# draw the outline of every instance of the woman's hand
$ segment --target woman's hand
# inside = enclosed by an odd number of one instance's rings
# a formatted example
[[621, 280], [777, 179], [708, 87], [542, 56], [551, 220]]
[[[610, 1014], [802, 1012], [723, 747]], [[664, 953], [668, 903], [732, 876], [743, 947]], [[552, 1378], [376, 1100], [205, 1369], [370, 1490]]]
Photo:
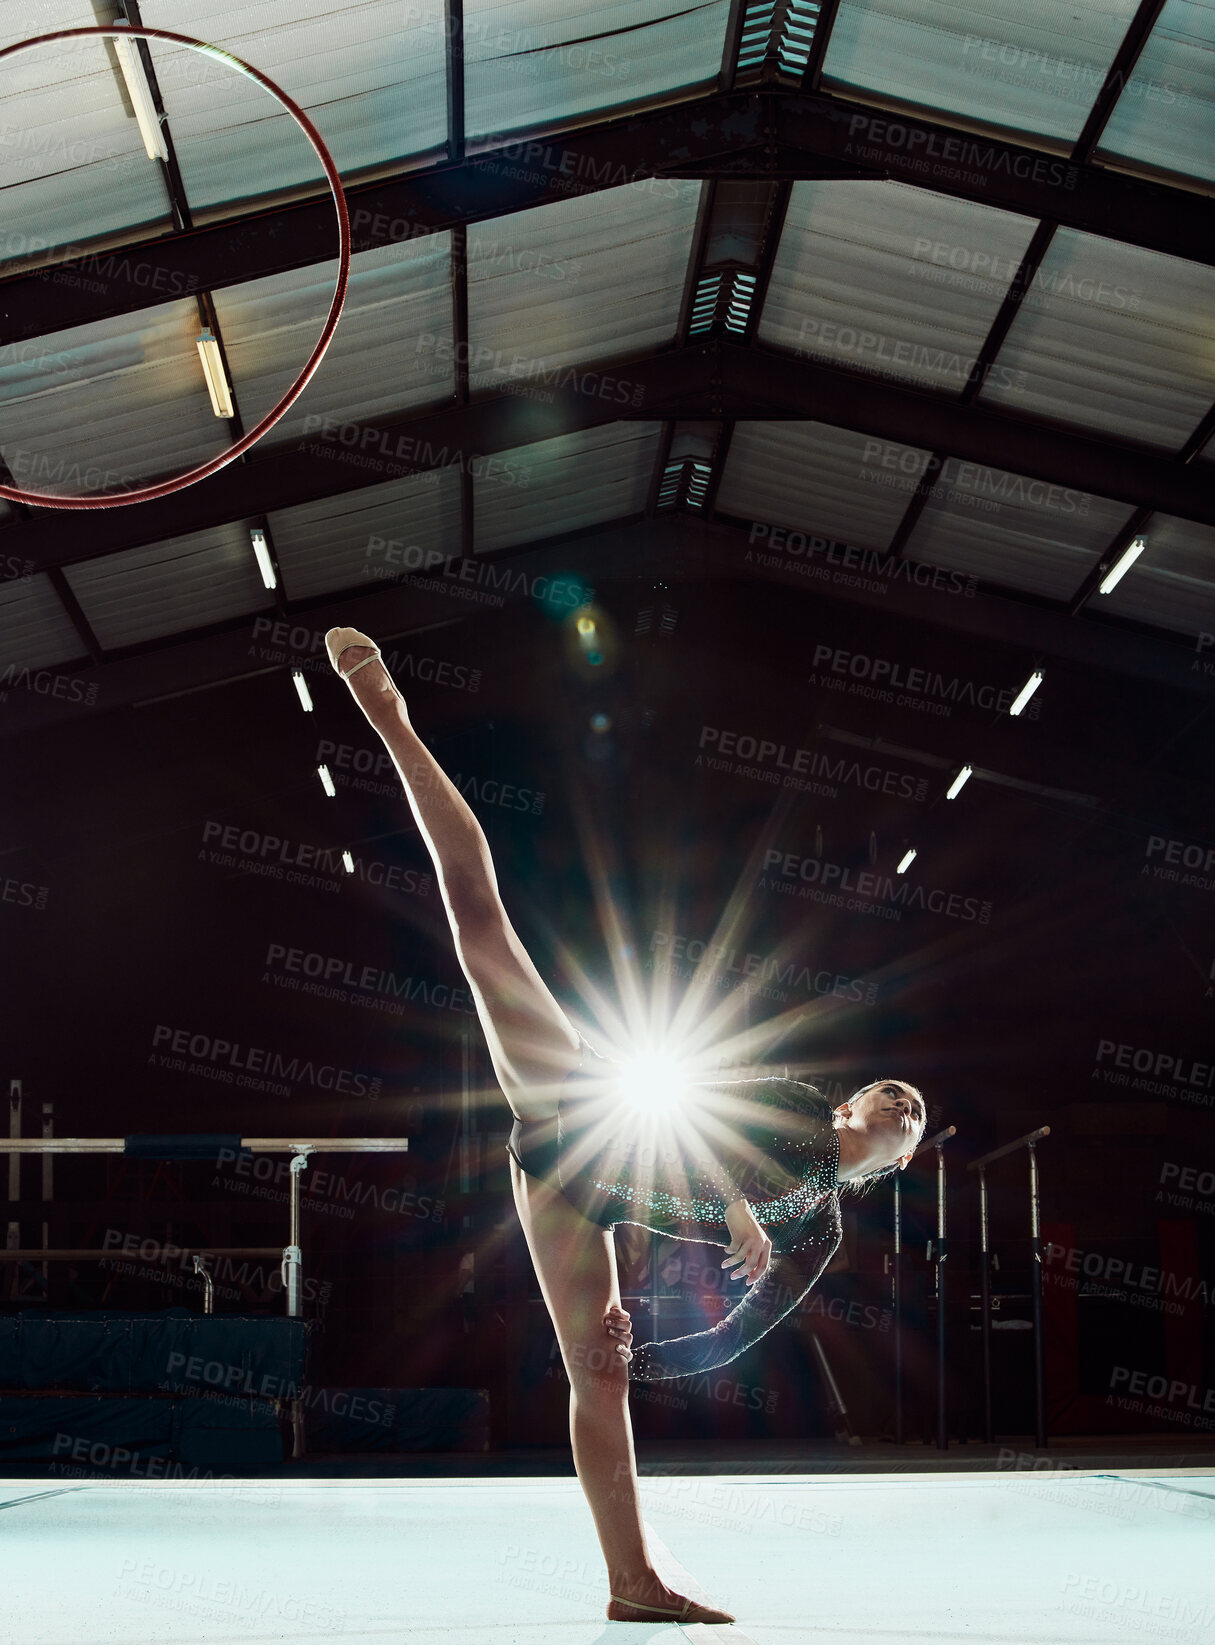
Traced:
[[747, 1285], [751, 1285], [763, 1277], [769, 1266], [772, 1248], [771, 1241], [754, 1217], [745, 1199], [739, 1199], [726, 1208], [725, 1219], [732, 1238], [726, 1259], [721, 1263], [723, 1268], [735, 1268], [729, 1277], [734, 1279], [745, 1273]]
[[632, 1360], [631, 1344], [632, 1340], [631, 1317], [619, 1304], [613, 1304], [603, 1318], [606, 1334], [614, 1341], [617, 1353], [627, 1362]]

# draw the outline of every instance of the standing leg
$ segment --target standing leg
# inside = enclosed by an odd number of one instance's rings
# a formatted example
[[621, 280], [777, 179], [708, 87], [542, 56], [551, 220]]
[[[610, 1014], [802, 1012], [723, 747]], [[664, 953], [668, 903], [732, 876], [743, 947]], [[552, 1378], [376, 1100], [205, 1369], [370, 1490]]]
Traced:
[[629, 1408], [627, 1363], [605, 1331], [607, 1311], [620, 1303], [613, 1235], [585, 1218], [547, 1184], [522, 1172], [512, 1159], [511, 1172], [515, 1202], [557, 1337], [570, 1385], [570, 1430], [575, 1467], [592, 1513], [608, 1572], [611, 1620], [657, 1622], [663, 1613], [680, 1614], [688, 1622], [723, 1623], [735, 1620], [729, 1614], [696, 1604], [667, 1587], [654, 1569], [645, 1540]]

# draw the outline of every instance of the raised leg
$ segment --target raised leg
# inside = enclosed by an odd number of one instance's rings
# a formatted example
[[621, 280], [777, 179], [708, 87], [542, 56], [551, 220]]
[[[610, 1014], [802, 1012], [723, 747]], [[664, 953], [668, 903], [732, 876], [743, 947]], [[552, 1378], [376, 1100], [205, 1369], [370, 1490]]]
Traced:
[[[393, 758], [418, 827], [433, 859], [458, 958], [471, 989], [496, 1076], [517, 1119], [541, 1118], [554, 1114], [559, 1084], [578, 1063], [581, 1048], [578, 1034], [543, 981], [510, 922], [501, 899], [487, 839], [471, 809], [418, 736], [382, 662], [371, 661], [348, 680], [349, 688]], [[345, 672], [372, 654], [369, 648], [350, 646], [338, 658]]]

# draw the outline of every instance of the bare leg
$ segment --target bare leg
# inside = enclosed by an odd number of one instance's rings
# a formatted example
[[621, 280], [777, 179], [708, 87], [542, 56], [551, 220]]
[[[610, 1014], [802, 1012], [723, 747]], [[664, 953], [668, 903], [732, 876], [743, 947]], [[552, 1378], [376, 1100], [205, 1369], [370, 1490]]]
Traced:
[[[561, 1196], [511, 1162], [511, 1175], [515, 1201], [570, 1382], [570, 1430], [575, 1467], [592, 1513], [608, 1573], [610, 1594], [639, 1606], [678, 1613], [685, 1600], [665, 1585], [653, 1567], [644, 1534], [629, 1407], [627, 1364], [603, 1330], [608, 1309], [620, 1302], [613, 1235], [585, 1219]], [[734, 1620], [729, 1614], [693, 1604], [684, 1621], [727, 1622]], [[613, 1604], [608, 1613], [618, 1620], [658, 1620]]]
[[[488, 843], [476, 817], [412, 727], [404, 701], [396, 693], [382, 664], [376, 661], [359, 670], [349, 681], [349, 688], [393, 758], [415, 819], [432, 857], [460, 963], [470, 985], [497, 1078], [517, 1119], [552, 1116], [560, 1083], [579, 1061], [580, 1037], [541, 978], [511, 924], [501, 900]], [[367, 648], [350, 647], [339, 659], [345, 671], [370, 654]]]
[[[460, 962], [471, 987], [496, 1074], [515, 1115], [524, 1120], [553, 1114], [560, 1081], [578, 1064], [579, 1037], [537, 971], [505, 914], [485, 835], [469, 807], [417, 735], [381, 663], [371, 662], [348, 681], [351, 691], [392, 755], [420, 830], [433, 859]], [[650, 1562], [643, 1531], [629, 1407], [627, 1364], [607, 1326], [608, 1309], [620, 1302], [613, 1235], [586, 1219], [561, 1195], [510, 1163], [515, 1202], [557, 1336], [571, 1387], [570, 1423], [575, 1467], [590, 1506], [614, 1595], [676, 1614], [685, 1601], [662, 1583]], [[732, 1622], [728, 1614], [694, 1606], [684, 1621]], [[339, 658], [343, 671], [370, 654], [366, 648], [351, 647]], [[624, 1607], [611, 1607], [608, 1614], [632, 1620]]]

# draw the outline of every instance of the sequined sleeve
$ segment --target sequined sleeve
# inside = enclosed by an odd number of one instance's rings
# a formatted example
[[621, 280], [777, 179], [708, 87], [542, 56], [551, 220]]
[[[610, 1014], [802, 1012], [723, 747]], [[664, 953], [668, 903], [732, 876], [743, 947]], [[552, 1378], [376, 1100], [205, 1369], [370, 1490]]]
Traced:
[[630, 1380], [644, 1382], [673, 1378], [712, 1369], [731, 1362], [798, 1306], [820, 1276], [843, 1238], [837, 1199], [833, 1194], [808, 1217], [787, 1250], [773, 1256], [764, 1277], [750, 1288], [728, 1315], [708, 1330], [682, 1337], [644, 1345], [635, 1352], [629, 1367]]

